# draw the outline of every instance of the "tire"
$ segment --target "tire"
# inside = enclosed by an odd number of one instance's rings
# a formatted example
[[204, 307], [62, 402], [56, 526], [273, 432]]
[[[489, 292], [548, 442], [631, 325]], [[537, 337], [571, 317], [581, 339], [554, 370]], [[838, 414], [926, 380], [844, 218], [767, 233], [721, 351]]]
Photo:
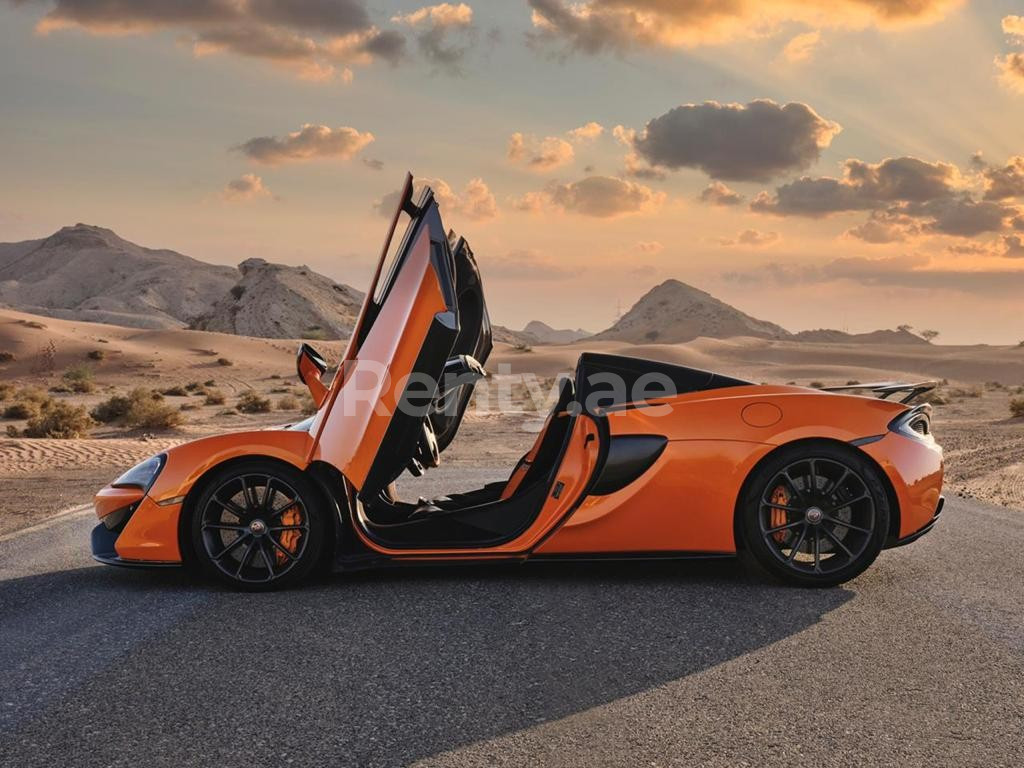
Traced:
[[871, 565], [881, 550], [888, 532], [890, 512], [887, 494], [877, 468], [855, 449], [833, 443], [809, 442], [782, 449], [773, 454], [755, 470], [745, 485], [738, 512], [747, 555], [761, 570], [786, 583], [808, 587], [831, 587], [853, 579]]
[[226, 467], [209, 478], [191, 510], [190, 539], [195, 559], [206, 574], [235, 588], [248, 591], [266, 591], [294, 586], [307, 577], [320, 561], [324, 551], [328, 526], [320, 493], [304, 474], [290, 466], [267, 460], [252, 460]]

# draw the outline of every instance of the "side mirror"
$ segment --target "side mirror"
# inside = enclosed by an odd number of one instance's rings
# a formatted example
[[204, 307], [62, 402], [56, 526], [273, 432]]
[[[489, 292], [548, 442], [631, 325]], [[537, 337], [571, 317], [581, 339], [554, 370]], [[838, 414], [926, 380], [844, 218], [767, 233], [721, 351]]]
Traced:
[[307, 387], [318, 410], [327, 398], [328, 390], [321, 380], [327, 369], [327, 363], [321, 354], [308, 344], [302, 343], [299, 348], [297, 355], [297, 372], [299, 377]]

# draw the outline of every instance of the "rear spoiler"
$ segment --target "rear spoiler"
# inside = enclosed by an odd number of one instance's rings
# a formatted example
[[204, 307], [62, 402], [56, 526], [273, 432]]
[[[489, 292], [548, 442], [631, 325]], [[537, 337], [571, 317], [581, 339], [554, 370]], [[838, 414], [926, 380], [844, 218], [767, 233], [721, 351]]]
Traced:
[[871, 391], [880, 399], [887, 399], [892, 395], [900, 393], [908, 393], [898, 401], [906, 405], [917, 397], [931, 391], [937, 387], [940, 382], [934, 380], [914, 383], [881, 382], [829, 387], [822, 387], [823, 391], [833, 392], [856, 391]]

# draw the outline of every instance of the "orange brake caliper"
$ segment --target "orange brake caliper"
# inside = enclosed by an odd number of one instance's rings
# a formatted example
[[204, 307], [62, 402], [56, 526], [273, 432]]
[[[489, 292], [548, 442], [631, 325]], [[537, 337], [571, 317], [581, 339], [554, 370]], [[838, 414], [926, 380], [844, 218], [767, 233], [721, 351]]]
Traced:
[[[770, 527], [775, 528], [787, 524], [787, 515], [786, 510], [775, 507], [771, 507], [771, 522]], [[789, 500], [789, 496], [784, 485], [779, 485], [772, 492], [771, 500], [772, 504], [788, 505]], [[782, 530], [772, 534], [773, 538], [780, 544], [784, 542], [790, 531], [786, 530]]]
[[[289, 552], [294, 554], [297, 548], [299, 538], [301, 531], [296, 529], [280, 531], [280, 545]], [[301, 514], [296, 504], [283, 513], [280, 519], [283, 526], [301, 525]], [[285, 563], [286, 556], [280, 550], [276, 550], [275, 558], [280, 566]]]

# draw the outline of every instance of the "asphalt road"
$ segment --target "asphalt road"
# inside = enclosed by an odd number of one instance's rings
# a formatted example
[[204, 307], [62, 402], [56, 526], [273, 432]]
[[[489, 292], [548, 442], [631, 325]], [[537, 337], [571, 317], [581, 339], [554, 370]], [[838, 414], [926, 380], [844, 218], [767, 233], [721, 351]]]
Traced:
[[1024, 514], [953, 498], [938, 529], [909, 548], [885, 552], [868, 573], [845, 587], [822, 591], [797, 590], [753, 581], [733, 562], [449, 568], [330, 577], [299, 591], [261, 595], [226, 592], [176, 572], [141, 572], [93, 565], [87, 553], [91, 516], [74, 516], [0, 542], [0, 766], [393, 766], [410, 764], [458, 766], [869, 765], [1020, 765], [1024, 742]]

